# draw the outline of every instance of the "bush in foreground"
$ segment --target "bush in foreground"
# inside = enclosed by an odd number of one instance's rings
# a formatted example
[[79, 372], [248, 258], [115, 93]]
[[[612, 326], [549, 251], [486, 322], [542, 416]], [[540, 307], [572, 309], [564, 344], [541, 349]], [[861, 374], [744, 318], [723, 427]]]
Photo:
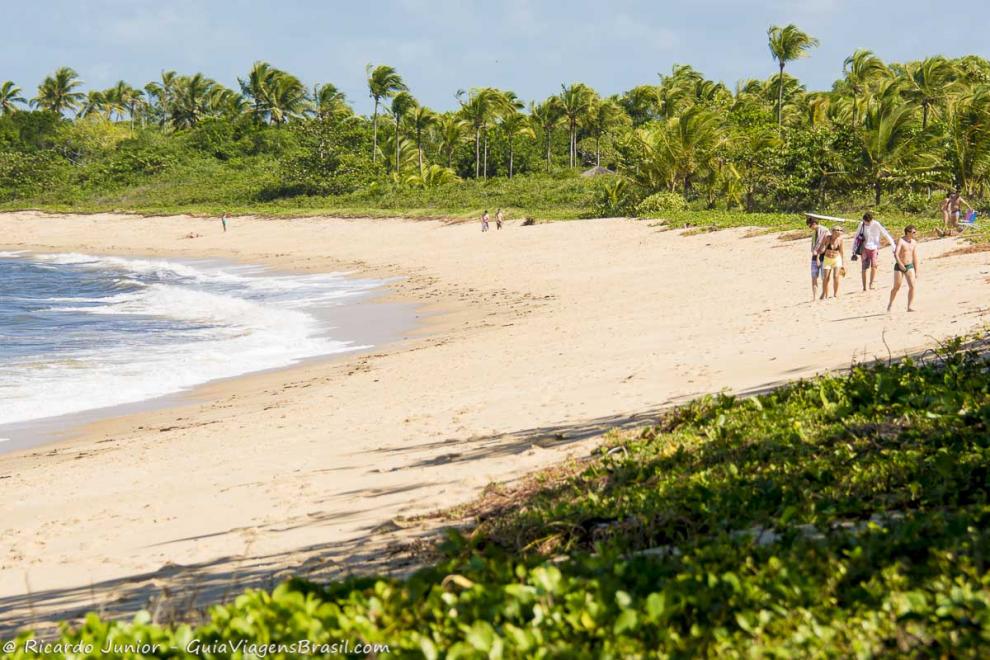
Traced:
[[707, 397], [672, 412], [634, 437], [617, 437], [597, 458], [561, 477], [552, 473], [503, 499], [507, 504], [483, 507], [479, 523], [469, 536], [450, 536], [441, 561], [405, 580], [362, 578], [322, 586], [294, 580], [269, 593], [254, 590], [211, 610], [206, 625], [165, 627], [150, 624], [144, 614], [132, 623], [106, 623], [92, 615], [81, 627], [63, 632], [63, 642], [161, 643], [160, 656], [182, 655], [190, 640], [288, 644], [303, 638], [319, 643], [347, 640], [385, 644], [400, 657], [494, 657], [843, 656], [987, 656], [990, 648], [990, 359], [955, 343], [935, 360], [854, 368], [850, 374], [797, 383], [755, 398]]

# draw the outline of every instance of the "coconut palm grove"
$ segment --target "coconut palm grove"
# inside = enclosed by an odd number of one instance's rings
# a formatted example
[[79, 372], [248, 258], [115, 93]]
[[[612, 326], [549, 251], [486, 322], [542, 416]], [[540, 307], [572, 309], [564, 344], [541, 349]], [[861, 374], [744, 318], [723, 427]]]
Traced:
[[[404, 211], [416, 215], [472, 215], [491, 205], [548, 218], [626, 215], [691, 210], [782, 212], [814, 208], [846, 211], [864, 208], [934, 216], [946, 189], [956, 188], [975, 205], [983, 204], [990, 174], [990, 62], [974, 55], [951, 60], [938, 55], [904, 63], [885, 62], [865, 48], [850, 54], [831, 90], [809, 90], [787, 71], [789, 62], [814, 55], [817, 40], [793, 24], [768, 30], [768, 78], [741, 80], [732, 88], [680, 63], [622, 94], [604, 98], [582, 82], [566, 83], [543, 99], [522, 99], [510, 90], [467, 87], [456, 92], [458, 109], [439, 113], [421, 105], [396, 68], [382, 64], [367, 67], [367, 89], [374, 106], [370, 117], [357, 116], [332, 82], [305, 82], [267, 62], [256, 62], [232, 90], [200, 73], [163, 72], [160, 78], [137, 87], [123, 80], [106, 90], [89, 89], [70, 66], [57, 69], [32, 91], [12, 80], [0, 84], [0, 202], [8, 207], [101, 208], [219, 212], [230, 208], [274, 213], [320, 208], [356, 212]], [[576, 174], [591, 168], [602, 176], [579, 179]]]

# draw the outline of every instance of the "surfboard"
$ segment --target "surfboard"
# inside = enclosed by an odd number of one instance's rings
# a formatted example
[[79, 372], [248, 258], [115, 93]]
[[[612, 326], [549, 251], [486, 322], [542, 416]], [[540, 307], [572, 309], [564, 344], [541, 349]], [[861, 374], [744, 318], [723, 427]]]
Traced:
[[803, 215], [806, 217], [813, 218], [821, 220], [826, 220], [847, 223], [854, 223], [859, 221], [846, 219], [836, 217], [823, 215], [811, 213], [804, 213]]

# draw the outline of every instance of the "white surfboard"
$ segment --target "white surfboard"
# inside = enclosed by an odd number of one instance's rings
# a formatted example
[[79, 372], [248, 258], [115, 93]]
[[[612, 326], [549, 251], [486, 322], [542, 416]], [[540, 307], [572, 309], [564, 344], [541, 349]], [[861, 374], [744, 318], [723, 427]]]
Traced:
[[811, 213], [804, 213], [803, 215], [810, 218], [847, 223], [854, 223], [859, 221], [823, 215]]

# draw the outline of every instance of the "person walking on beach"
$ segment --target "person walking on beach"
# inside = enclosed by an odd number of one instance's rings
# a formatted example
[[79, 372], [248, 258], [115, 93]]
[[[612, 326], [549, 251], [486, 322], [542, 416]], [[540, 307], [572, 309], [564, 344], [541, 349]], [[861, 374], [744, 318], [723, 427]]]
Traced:
[[504, 219], [504, 215], [501, 208], [498, 208], [495, 216], [496, 222], [496, 229], [501, 231]]
[[489, 222], [490, 218], [487, 210], [485, 210], [481, 218], [482, 232], [487, 232], [489, 229]]
[[908, 225], [904, 231], [904, 236], [896, 242], [894, 251], [895, 263], [894, 283], [890, 295], [887, 311], [890, 312], [896, 296], [901, 286], [903, 280], [907, 280], [908, 290], [908, 300], [907, 311], [914, 312], [913, 304], [918, 274], [919, 261], [917, 252], [916, 229], [913, 225]]
[[862, 235], [863, 250], [861, 255], [862, 265], [861, 272], [863, 291], [867, 291], [867, 271], [869, 271], [869, 289], [873, 290], [876, 275], [878, 270], [878, 258], [881, 236], [885, 237], [892, 247], [895, 242], [891, 235], [878, 221], [874, 220], [872, 213], [868, 212], [863, 215], [862, 220], [857, 229], [857, 235]]
[[960, 221], [962, 206], [965, 205], [967, 209], [971, 210], [972, 208], [961, 196], [957, 190], [952, 190], [943, 201], [942, 205], [944, 228], [946, 232], [958, 232], [960, 228]]
[[824, 258], [823, 254], [826, 242], [830, 235], [830, 233], [827, 228], [821, 226], [816, 218], [808, 216], [806, 220], [807, 227], [812, 230], [811, 253], [811, 273], [812, 289], [813, 293], [812, 298], [813, 302], [818, 299], [818, 280], [822, 273], [822, 262]]
[[223, 232], [226, 233], [227, 229], [227, 225], [228, 213], [224, 212], [221, 218], [222, 228], [223, 228]]
[[833, 292], [832, 297], [836, 298], [838, 294], [840, 277], [845, 276], [844, 259], [844, 246], [841, 226], [834, 226], [825, 244], [823, 255], [822, 270], [823, 274], [821, 299], [827, 299], [830, 278], [832, 282]]

